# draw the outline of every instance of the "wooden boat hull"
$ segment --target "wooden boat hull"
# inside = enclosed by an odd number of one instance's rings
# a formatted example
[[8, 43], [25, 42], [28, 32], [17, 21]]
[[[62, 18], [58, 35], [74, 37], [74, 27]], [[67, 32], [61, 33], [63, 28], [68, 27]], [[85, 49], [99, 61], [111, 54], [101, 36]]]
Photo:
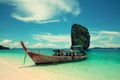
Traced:
[[39, 53], [32, 52], [27, 49], [22, 41], [21, 40], [21, 44], [26, 53], [28, 54], [35, 64], [41, 64], [52, 63], [65, 62], [73, 61], [80, 60], [87, 58], [87, 55], [75, 56], [52, 56], [46, 55]]
[[28, 51], [27, 52], [28, 54], [35, 63], [36, 64], [50, 63], [66, 62], [71, 61], [72, 61], [85, 59], [87, 56], [88, 55], [80, 56], [82, 57], [76, 56], [50, 56], [41, 54], [35, 53]]

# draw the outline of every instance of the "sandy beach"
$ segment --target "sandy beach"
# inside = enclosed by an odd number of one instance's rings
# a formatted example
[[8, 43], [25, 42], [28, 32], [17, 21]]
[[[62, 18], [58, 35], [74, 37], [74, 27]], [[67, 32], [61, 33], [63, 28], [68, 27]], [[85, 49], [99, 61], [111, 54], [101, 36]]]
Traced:
[[33, 70], [33, 68], [29, 68], [29, 66], [27, 69], [27, 66], [19, 66], [10, 62], [11, 61], [7, 61], [7, 62], [3, 60], [0, 60], [0, 80], [61, 80], [62, 79], [63, 80], [69, 77], [64, 76], [60, 77], [60, 76], [54, 73], [48, 72], [50, 71], [41, 70], [37, 71], [39, 67], [37, 68], [36, 66]]
[[35, 79], [31, 76], [28, 74], [24, 72], [25, 71], [15, 66], [11, 65], [11, 64], [4, 61], [0, 61], [0, 79], [3, 80], [37, 80]]

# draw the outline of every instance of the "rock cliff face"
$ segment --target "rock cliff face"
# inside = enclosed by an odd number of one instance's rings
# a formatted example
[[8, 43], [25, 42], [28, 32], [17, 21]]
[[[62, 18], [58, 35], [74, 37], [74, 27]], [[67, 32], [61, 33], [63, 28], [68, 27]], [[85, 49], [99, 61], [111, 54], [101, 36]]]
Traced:
[[79, 45], [83, 45], [83, 49], [85, 50], [88, 49], [88, 48], [90, 44], [90, 36], [89, 32], [87, 28], [81, 25], [75, 24], [72, 25], [71, 34], [71, 49], [73, 49], [73, 46]]

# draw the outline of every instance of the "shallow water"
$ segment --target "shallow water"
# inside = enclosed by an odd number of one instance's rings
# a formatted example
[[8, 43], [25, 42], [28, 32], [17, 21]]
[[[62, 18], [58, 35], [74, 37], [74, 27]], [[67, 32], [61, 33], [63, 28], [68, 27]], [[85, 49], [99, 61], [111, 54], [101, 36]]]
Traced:
[[[66, 63], [58, 64], [44, 65], [40, 65], [38, 66], [34, 65], [33, 61], [27, 56], [26, 63], [24, 67], [26, 68], [24, 69], [30, 69], [35, 71], [39, 73], [41, 70], [45, 71], [50, 74], [54, 74], [55, 75], [60, 76], [64, 79], [63, 80], [95, 80], [119, 80], [120, 78], [120, 49], [89, 49], [89, 50], [85, 52], [88, 54], [88, 58], [85, 60], [77, 62]], [[22, 65], [25, 52], [21, 49], [19, 50], [1, 50], [0, 53], [0, 58], [4, 60], [8, 60], [18, 65], [18, 67], [24, 66]], [[52, 50], [50, 49], [41, 49], [40, 52], [46, 54], [50, 55], [51, 52], [52, 54]], [[40, 51], [36, 50], [37, 51], [39, 52]]]

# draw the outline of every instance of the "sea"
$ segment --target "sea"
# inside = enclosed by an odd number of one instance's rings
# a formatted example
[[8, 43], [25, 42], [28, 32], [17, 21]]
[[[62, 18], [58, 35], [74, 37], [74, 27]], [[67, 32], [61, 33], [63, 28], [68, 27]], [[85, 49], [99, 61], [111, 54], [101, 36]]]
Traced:
[[[8, 61], [12, 64], [14, 64], [18, 66], [16, 67], [23, 69], [21, 68], [35, 70], [39, 72], [44, 71], [45, 71], [50, 74], [54, 74], [62, 77], [63, 79], [64, 80], [120, 80], [120, 49], [88, 49], [86, 52], [88, 56], [87, 59], [75, 62], [64, 63], [56, 64], [52, 64], [42, 65], [36, 66], [32, 60], [31, 60], [29, 56], [26, 57], [26, 61], [25, 65], [23, 65], [23, 61], [25, 53], [23, 49], [12, 49], [8, 50], [0, 50], [0, 61], [1, 59], [7, 61]], [[51, 55], [53, 54], [52, 49], [31, 49], [31, 51], [41, 52], [42, 53], [47, 55]], [[56, 80], [58, 80], [57, 78]]]

